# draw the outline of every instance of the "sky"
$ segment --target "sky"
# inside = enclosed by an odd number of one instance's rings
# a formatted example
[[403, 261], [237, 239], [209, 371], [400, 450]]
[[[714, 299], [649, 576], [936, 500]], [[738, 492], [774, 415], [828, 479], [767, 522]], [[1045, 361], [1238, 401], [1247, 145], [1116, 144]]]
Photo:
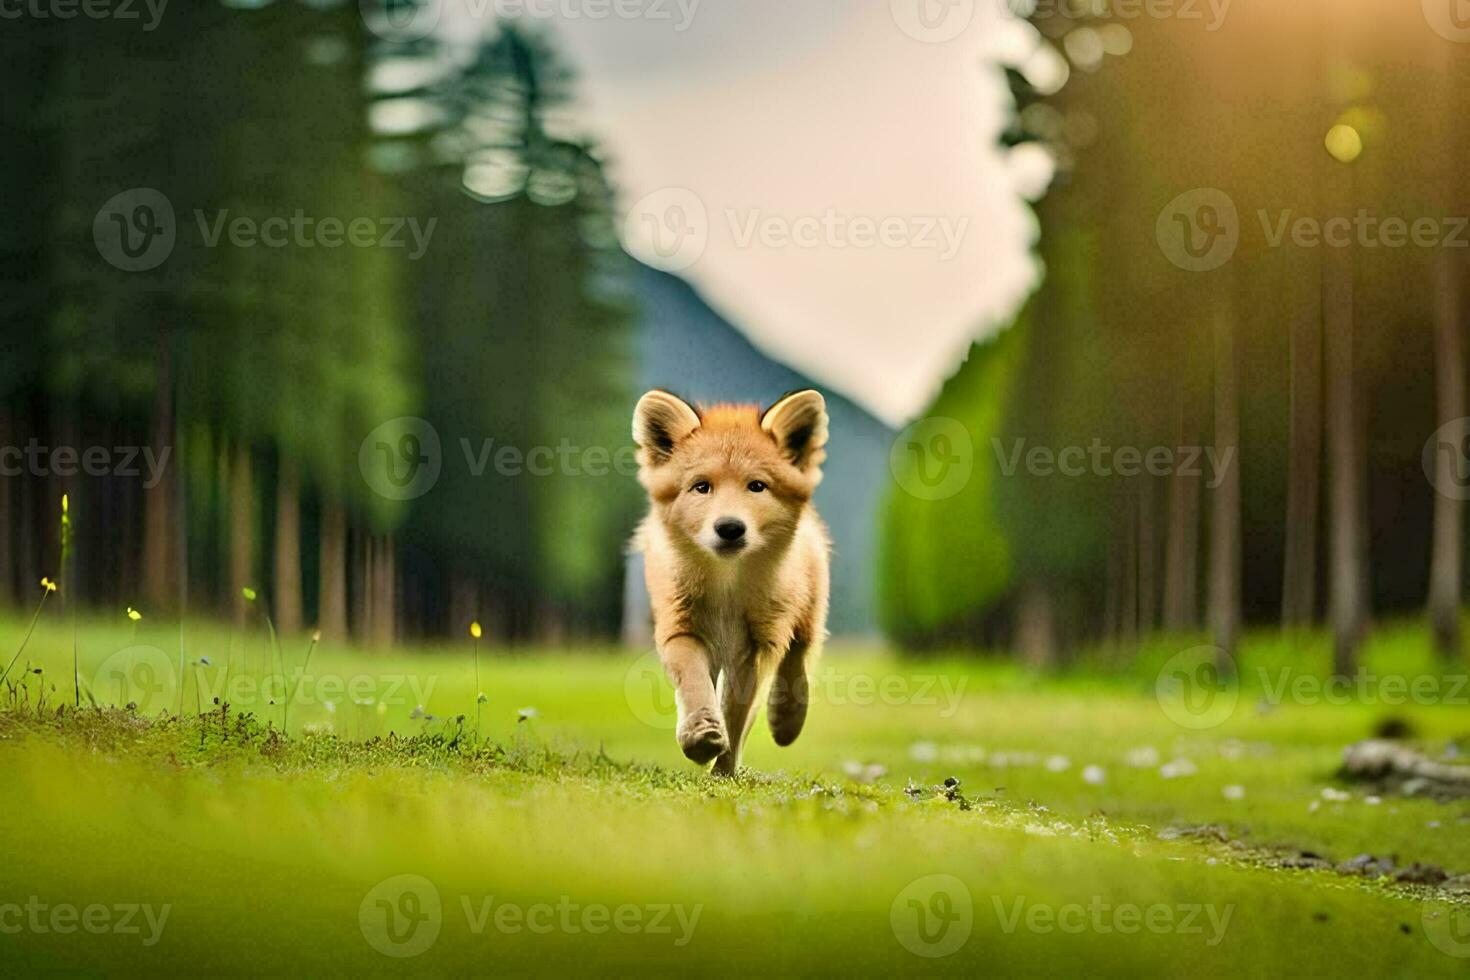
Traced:
[[1011, 107], [998, 56], [1024, 57], [1029, 27], [1002, 13], [997, 0], [482, 0], [552, 25], [578, 75], [579, 98], [619, 196], [625, 245], [633, 254], [692, 283], [713, 307], [767, 353], [856, 401], [890, 424], [901, 425], [921, 414], [974, 340], [1003, 327], [1035, 284], [1035, 221], [1021, 194], [1039, 178], [996, 144]]

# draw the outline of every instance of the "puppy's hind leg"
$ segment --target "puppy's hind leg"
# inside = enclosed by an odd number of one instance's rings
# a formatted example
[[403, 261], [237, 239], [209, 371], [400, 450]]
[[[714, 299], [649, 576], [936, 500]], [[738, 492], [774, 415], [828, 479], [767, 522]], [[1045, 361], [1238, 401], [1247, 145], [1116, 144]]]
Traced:
[[704, 643], [695, 637], [687, 634], [674, 637], [665, 643], [660, 650], [661, 660], [675, 688], [679, 718], [676, 736], [681, 749], [690, 760], [703, 765], [727, 750], [729, 742], [716, 698], [713, 661]]
[[810, 692], [809, 669], [809, 644], [797, 638], [792, 643], [778, 665], [767, 704], [767, 719], [775, 742], [782, 747], [792, 744], [802, 731], [807, 714]]

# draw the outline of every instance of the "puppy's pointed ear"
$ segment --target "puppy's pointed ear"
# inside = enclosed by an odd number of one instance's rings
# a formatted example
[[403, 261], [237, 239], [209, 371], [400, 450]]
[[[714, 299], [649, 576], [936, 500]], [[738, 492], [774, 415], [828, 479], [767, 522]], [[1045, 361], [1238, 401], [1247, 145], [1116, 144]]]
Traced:
[[828, 418], [823, 397], [819, 392], [810, 389], [788, 394], [779, 400], [762, 415], [761, 426], [776, 442], [779, 448], [796, 467], [805, 472], [819, 473], [820, 466], [826, 457], [825, 447], [828, 437]]
[[658, 465], [670, 457], [676, 445], [700, 426], [701, 420], [693, 408], [669, 392], [655, 389], [642, 396], [635, 409], [632, 428], [633, 439], [646, 455], [647, 465]]

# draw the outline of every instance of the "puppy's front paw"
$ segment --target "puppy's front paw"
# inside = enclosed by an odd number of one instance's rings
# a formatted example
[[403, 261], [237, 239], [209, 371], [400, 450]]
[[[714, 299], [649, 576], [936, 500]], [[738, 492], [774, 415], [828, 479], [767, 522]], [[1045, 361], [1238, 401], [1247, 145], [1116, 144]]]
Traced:
[[680, 746], [687, 758], [701, 765], [706, 764], [727, 750], [728, 741], [722, 720], [712, 711], [706, 709], [692, 713], [681, 721], [677, 735]]

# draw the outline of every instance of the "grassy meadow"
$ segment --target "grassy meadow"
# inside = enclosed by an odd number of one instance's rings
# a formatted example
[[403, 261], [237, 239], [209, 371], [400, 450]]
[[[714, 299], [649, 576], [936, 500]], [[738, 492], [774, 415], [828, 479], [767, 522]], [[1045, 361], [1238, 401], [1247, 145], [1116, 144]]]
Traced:
[[[1437, 756], [1470, 752], [1465, 670], [1436, 666], [1416, 627], [1381, 628], [1365, 655], [1365, 673], [1346, 691], [1322, 687], [1329, 652], [1318, 638], [1253, 637], [1242, 648], [1239, 686], [1183, 710], [1158, 685], [1190, 641], [1158, 642], [1118, 668], [1102, 652], [1088, 670], [1040, 677], [1002, 660], [901, 660], [882, 650], [836, 645], [821, 664], [808, 729], [793, 748], [777, 749], [758, 720], [739, 780], [714, 780], [683, 760], [672, 740], [673, 697], [651, 654], [610, 649], [571, 654], [479, 648], [477, 686], [474, 642], [377, 654], [326, 646], [309, 651], [309, 638], [286, 637], [276, 651], [262, 622], [239, 632], [203, 622], [184, 629], [185, 683], [178, 684], [179, 628], [147, 619], [122, 626], [44, 616], [5, 683], [8, 708], [0, 717], [0, 784], [6, 786], [8, 853], [0, 868], [0, 947], [15, 972], [360, 974], [514, 972], [551, 966], [578, 974], [673, 974], [691, 968], [827, 975], [835, 971], [1054, 974], [1085, 957], [1105, 974], [1277, 975], [1338, 962], [1370, 975], [1462, 975], [1470, 961], [1465, 894], [1450, 878], [1470, 872], [1470, 801], [1403, 795], [1337, 778], [1344, 746], [1387, 730]], [[30, 617], [0, 620], [11, 658]], [[1348, 863], [1364, 854], [1388, 861], [1362, 874]], [[74, 637], [83, 708], [72, 707]]]

